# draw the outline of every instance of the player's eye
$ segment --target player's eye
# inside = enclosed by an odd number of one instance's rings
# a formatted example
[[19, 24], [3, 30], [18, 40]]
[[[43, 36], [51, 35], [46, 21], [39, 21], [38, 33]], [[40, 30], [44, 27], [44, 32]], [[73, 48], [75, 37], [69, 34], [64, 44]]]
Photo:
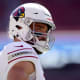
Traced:
[[22, 27], [18, 25], [16, 25], [16, 28], [20, 30], [21, 28], [22, 30]]

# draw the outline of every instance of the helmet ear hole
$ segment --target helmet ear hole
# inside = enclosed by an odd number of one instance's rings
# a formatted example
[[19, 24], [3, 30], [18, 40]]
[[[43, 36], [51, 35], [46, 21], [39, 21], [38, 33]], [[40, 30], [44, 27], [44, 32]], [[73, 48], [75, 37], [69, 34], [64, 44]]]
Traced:
[[18, 21], [19, 17], [14, 17], [15, 20]]
[[20, 30], [21, 28], [22, 30], [22, 27], [18, 25], [16, 25], [16, 28]]

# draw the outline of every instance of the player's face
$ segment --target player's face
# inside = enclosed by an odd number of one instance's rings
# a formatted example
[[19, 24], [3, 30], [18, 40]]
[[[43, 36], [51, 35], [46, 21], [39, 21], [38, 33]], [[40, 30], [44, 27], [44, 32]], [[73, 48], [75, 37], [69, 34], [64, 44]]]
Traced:
[[[46, 24], [40, 23], [36, 22], [38, 23], [34, 22], [36, 23], [32, 23], [30, 27], [31, 27], [32, 31], [35, 30], [37, 32], [47, 33], [48, 29], [48, 26]], [[34, 26], [35, 26], [35, 27], [34, 28]]]
[[[32, 31], [42, 33], [44, 34], [48, 32], [48, 26], [46, 24], [37, 22], [35, 22], [31, 24], [30, 27]], [[45, 38], [42, 34], [41, 36], [37, 36], [39, 40], [46, 40], [46, 36]]]

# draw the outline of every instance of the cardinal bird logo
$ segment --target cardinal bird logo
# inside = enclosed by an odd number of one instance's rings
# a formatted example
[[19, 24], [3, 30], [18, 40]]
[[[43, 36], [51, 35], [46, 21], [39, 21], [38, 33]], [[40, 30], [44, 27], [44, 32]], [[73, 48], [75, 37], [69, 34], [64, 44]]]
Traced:
[[21, 18], [25, 17], [25, 8], [23, 7], [21, 7], [17, 9], [13, 14], [13, 16], [16, 20], [17, 22], [19, 18]]

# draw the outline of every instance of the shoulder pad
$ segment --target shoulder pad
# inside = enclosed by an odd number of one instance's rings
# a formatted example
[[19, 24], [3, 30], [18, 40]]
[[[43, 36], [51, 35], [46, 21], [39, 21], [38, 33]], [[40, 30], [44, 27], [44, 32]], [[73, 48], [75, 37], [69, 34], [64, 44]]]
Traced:
[[4, 49], [8, 54], [12, 52], [19, 51], [29, 50], [33, 50], [32, 46], [31, 46], [28, 44], [24, 42], [13, 42], [11, 43], [10, 43], [4, 47]]
[[4, 47], [4, 51], [3, 49], [5, 55], [7, 55], [8, 61], [9, 62], [15, 59], [27, 56], [35, 55], [36, 57], [37, 55], [36, 53], [35, 50], [32, 48], [33, 47], [28, 44], [24, 42], [13, 42]]

